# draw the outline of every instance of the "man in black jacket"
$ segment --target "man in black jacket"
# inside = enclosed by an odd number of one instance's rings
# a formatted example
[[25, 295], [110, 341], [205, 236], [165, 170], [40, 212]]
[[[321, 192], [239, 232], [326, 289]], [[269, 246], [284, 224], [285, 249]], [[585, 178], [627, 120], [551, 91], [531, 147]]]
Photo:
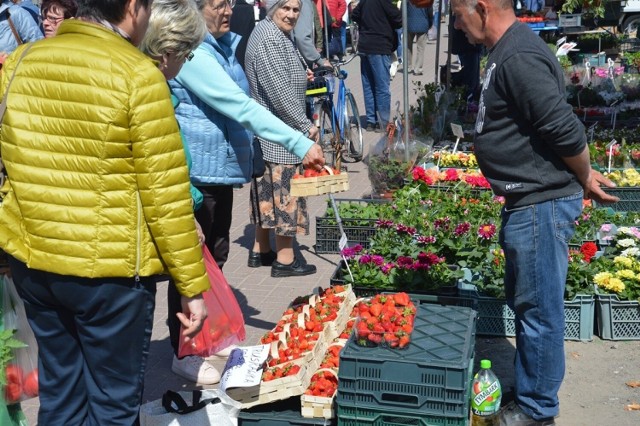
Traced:
[[391, 99], [390, 86], [390, 74], [391, 56], [398, 44], [396, 30], [402, 26], [402, 16], [400, 11], [392, 4], [391, 0], [361, 0], [352, 13], [352, 19], [359, 24], [359, 40], [358, 49], [361, 54], [361, 74], [367, 121], [366, 130], [378, 130], [390, 122]]
[[557, 59], [543, 41], [524, 24], [517, 21], [512, 6], [512, 0], [452, 0], [452, 10], [456, 17], [455, 27], [465, 32], [470, 43], [483, 43], [489, 51], [475, 129], [474, 148], [479, 166], [496, 195], [504, 196], [505, 204], [501, 214], [502, 223], [499, 240], [505, 255], [505, 292], [508, 305], [515, 311], [516, 338], [514, 403], [507, 405], [500, 414], [499, 426], [551, 426], [559, 412], [558, 392], [564, 376], [564, 294], [568, 263], [568, 242], [574, 233], [575, 221], [582, 209], [582, 198], [591, 198], [603, 204], [618, 200], [602, 191], [600, 183], [612, 187], [613, 183], [591, 168], [584, 128], [566, 101], [563, 73]]

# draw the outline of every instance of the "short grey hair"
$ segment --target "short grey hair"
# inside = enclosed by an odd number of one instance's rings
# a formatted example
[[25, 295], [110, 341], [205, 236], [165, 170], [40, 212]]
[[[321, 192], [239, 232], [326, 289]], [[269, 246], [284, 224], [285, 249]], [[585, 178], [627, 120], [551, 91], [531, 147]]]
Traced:
[[170, 52], [186, 56], [201, 44], [207, 33], [205, 21], [194, 0], [153, 0], [151, 14], [147, 31], [143, 40], [140, 45], [140, 49], [147, 55], [157, 57]]
[[[281, 8], [291, 0], [271, 0], [267, 2], [268, 7], [270, 4], [271, 6], [267, 8], [267, 16], [272, 17], [277, 10]], [[299, 7], [302, 8], [302, 0], [297, 0], [299, 4]]]

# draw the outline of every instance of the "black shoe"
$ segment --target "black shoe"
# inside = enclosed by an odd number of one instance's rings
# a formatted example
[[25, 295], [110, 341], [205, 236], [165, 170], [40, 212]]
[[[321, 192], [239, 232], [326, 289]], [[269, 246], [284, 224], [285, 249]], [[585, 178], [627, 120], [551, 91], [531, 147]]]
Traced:
[[310, 275], [316, 273], [316, 268], [314, 265], [304, 264], [298, 259], [296, 258], [291, 264], [285, 265], [275, 260], [272, 265], [271, 272], [271, 277], [282, 277], [301, 276]]
[[273, 251], [266, 253], [254, 253], [251, 249], [249, 252], [248, 267], [254, 268], [262, 266], [271, 266], [277, 257], [277, 254]]
[[381, 128], [379, 123], [373, 123], [367, 122], [367, 124], [365, 130], [368, 131], [372, 131], [378, 133], [381, 131]]

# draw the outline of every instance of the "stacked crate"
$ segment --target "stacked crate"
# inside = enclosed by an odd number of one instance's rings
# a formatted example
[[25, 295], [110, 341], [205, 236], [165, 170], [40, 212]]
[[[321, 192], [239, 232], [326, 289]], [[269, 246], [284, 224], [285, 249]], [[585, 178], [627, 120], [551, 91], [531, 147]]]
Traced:
[[450, 426], [465, 426], [469, 424], [469, 392], [472, 375], [475, 340], [475, 311], [466, 307], [421, 304], [418, 309], [410, 344], [404, 349], [384, 347], [361, 347], [351, 338], [341, 353], [338, 391], [336, 400], [338, 425], [355, 426], [409, 424], [419, 426], [445, 425]]

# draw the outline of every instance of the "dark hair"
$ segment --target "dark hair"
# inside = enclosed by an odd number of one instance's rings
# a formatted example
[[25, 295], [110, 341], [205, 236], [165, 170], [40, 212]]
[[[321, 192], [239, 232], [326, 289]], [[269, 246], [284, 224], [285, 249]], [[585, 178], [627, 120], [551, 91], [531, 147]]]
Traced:
[[[125, 18], [126, 6], [129, 0], [77, 0], [78, 6], [77, 17], [82, 18], [83, 17], [97, 19], [102, 19], [114, 24], [120, 23]], [[151, 0], [137, 0], [137, 8], [143, 7], [148, 8], [150, 5]]]
[[46, 15], [52, 7], [57, 6], [64, 10], [64, 19], [68, 19], [76, 16], [78, 8], [77, 2], [74, 0], [42, 0], [41, 7], [41, 15]]

